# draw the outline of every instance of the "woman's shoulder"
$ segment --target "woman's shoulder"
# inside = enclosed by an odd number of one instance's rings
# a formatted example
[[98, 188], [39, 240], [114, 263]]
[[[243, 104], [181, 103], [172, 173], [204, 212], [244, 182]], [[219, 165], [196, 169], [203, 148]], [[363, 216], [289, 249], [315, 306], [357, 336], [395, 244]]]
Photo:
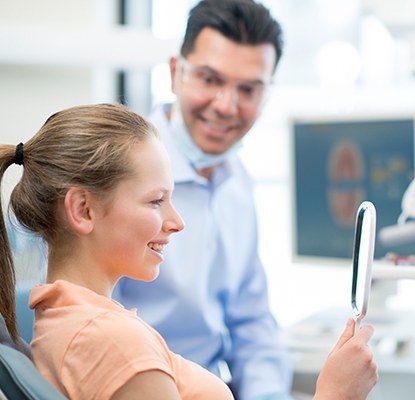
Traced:
[[157, 336], [156, 331], [147, 324], [132, 311], [122, 310], [117, 311], [115, 310], [95, 310], [101, 312], [97, 312], [94, 316], [91, 315], [87, 324], [83, 327], [82, 331], [90, 331], [98, 334], [105, 335], [129, 336], [152, 337]]
[[90, 317], [74, 336], [68, 348], [74, 350], [78, 355], [82, 348], [92, 348], [96, 347], [101, 349], [105, 347], [110, 351], [115, 351], [128, 354], [129, 359], [133, 353], [140, 358], [145, 354], [152, 355], [170, 360], [169, 350], [165, 342], [159, 334], [132, 311], [120, 310], [121, 311], [107, 310]]
[[[81, 397], [79, 391], [81, 390], [85, 398], [109, 398], [132, 377], [141, 372], [155, 370], [161, 371], [175, 379], [170, 353], [164, 343], [160, 341], [158, 336], [145, 322], [131, 314], [109, 310], [97, 314], [79, 329], [70, 342], [63, 356], [60, 369], [60, 378], [69, 394], [73, 393], [74, 398]], [[79, 387], [79, 382], [83, 382], [82, 388]]]

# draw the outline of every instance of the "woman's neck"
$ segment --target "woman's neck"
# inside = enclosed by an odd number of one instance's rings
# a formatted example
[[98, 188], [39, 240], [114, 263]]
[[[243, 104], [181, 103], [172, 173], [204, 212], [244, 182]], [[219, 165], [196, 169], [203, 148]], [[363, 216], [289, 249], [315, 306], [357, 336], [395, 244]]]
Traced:
[[118, 279], [119, 278], [109, 277], [101, 267], [96, 265], [92, 260], [88, 260], [84, 257], [76, 257], [63, 259], [55, 254], [51, 253], [49, 254], [47, 283], [52, 283], [57, 280], [64, 280], [87, 288], [103, 296], [110, 297], [114, 286]]

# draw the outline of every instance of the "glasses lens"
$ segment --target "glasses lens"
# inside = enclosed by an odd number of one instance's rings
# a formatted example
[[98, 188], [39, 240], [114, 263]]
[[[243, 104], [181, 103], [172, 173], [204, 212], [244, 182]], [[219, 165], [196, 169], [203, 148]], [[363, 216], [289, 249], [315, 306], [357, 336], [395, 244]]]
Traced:
[[234, 93], [236, 90], [238, 104], [243, 107], [251, 107], [258, 106], [263, 100], [268, 85], [261, 82], [235, 82], [231, 84], [223, 77], [214, 71], [207, 67], [197, 66], [193, 65], [186, 60], [182, 59], [182, 79], [194, 90], [194, 95], [204, 99], [210, 99], [217, 98], [223, 95], [223, 91], [229, 87]]
[[261, 83], [257, 83], [253, 84], [240, 84], [237, 86], [238, 98], [240, 105], [253, 106], [258, 105], [262, 100], [264, 93], [265, 85]]

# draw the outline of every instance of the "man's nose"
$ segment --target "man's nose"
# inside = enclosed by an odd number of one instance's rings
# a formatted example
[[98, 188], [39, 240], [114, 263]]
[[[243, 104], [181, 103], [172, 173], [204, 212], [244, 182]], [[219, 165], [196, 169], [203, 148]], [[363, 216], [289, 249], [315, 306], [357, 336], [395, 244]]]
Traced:
[[225, 85], [218, 91], [212, 101], [212, 104], [217, 111], [224, 116], [233, 116], [237, 114], [238, 110], [238, 94], [236, 88], [232, 85]]

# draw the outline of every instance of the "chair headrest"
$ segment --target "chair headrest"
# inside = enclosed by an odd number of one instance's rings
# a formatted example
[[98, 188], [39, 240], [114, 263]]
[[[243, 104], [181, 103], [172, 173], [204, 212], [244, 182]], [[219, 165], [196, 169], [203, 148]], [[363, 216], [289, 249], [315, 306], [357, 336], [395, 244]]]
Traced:
[[0, 313], [0, 344], [3, 344], [9, 347], [11, 347], [21, 352], [27, 356], [27, 357], [31, 358], [30, 350], [28, 345], [23, 339], [19, 338], [18, 342], [14, 343], [9, 333], [4, 319], [2, 315]]
[[0, 344], [0, 389], [8, 399], [31, 400], [65, 400], [66, 398], [44, 379], [31, 361], [20, 352], [7, 346]]

